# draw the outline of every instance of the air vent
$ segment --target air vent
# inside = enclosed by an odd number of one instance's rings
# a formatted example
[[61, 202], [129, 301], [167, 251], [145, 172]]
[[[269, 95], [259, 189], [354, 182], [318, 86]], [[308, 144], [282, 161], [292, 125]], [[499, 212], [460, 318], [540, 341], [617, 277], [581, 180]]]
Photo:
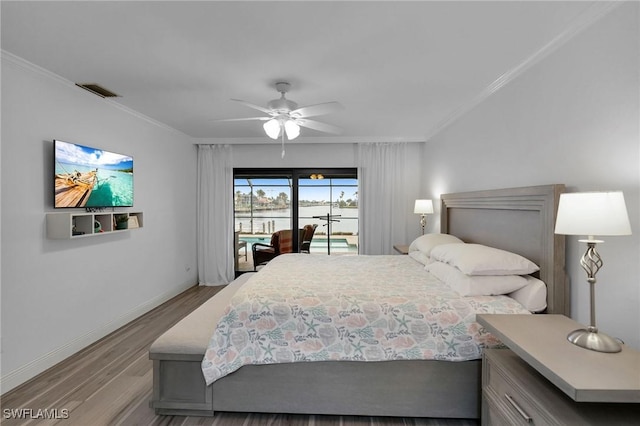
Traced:
[[103, 98], [114, 97], [120, 97], [116, 94], [95, 83], [76, 83], [77, 86], [82, 88]]

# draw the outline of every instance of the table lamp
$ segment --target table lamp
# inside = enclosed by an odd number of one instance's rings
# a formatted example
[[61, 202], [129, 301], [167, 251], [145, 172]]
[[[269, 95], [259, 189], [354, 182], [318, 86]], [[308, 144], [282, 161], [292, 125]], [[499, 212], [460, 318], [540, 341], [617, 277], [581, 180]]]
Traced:
[[579, 329], [570, 333], [566, 338], [572, 343], [578, 346], [595, 351], [613, 353], [621, 351], [621, 344], [615, 339], [597, 330], [595, 315], [595, 292], [596, 274], [603, 265], [603, 261], [596, 250], [596, 245], [604, 242], [593, 237], [598, 236], [631, 235], [631, 229], [623, 194], [622, 192], [586, 192], [584, 193], [565, 193], [560, 196], [555, 228], [555, 234], [574, 235], [585, 235], [587, 239], [578, 240], [587, 244], [587, 250], [579, 262], [587, 275], [587, 281], [590, 286], [590, 325], [585, 329]]
[[426, 214], [433, 214], [434, 212], [433, 207], [433, 203], [431, 199], [419, 199], [415, 200], [414, 211], [415, 214], [420, 214], [421, 216], [420, 223], [422, 231], [422, 235], [424, 235], [426, 223]]

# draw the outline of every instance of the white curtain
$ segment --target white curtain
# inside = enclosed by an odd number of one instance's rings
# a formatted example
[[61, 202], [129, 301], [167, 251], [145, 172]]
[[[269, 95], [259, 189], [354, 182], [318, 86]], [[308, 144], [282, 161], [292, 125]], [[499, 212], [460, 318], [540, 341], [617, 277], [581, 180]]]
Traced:
[[407, 240], [407, 224], [408, 204], [406, 192], [409, 171], [407, 165], [407, 143], [361, 143], [358, 150], [359, 214], [359, 250], [360, 254], [374, 255], [393, 254], [393, 244], [404, 244]]
[[233, 172], [231, 152], [231, 147], [227, 145], [198, 145], [197, 216], [197, 232], [198, 276], [200, 285], [226, 285], [234, 279], [233, 198]]

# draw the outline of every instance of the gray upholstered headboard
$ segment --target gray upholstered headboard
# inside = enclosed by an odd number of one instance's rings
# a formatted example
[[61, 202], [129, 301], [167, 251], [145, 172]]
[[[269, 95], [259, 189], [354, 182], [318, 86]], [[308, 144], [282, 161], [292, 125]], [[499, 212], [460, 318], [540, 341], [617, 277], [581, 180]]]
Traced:
[[560, 193], [564, 192], [564, 184], [550, 185], [446, 194], [441, 195], [441, 232], [455, 235], [466, 242], [483, 244], [517, 253], [540, 265], [539, 278], [546, 283], [548, 291], [546, 313], [570, 315], [569, 285], [566, 279], [565, 266], [565, 243], [564, 236], [554, 234], [555, 220]]

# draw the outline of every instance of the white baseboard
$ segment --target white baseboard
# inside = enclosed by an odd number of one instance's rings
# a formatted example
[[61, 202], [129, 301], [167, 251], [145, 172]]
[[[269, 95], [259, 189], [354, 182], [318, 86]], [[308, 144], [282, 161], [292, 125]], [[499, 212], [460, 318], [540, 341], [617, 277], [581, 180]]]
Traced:
[[148, 301], [134, 308], [120, 317], [113, 320], [67, 343], [5, 375], [0, 376], [0, 395], [1, 395], [20, 385], [81, 350], [151, 310], [195, 285], [196, 284], [186, 284], [171, 290]]

